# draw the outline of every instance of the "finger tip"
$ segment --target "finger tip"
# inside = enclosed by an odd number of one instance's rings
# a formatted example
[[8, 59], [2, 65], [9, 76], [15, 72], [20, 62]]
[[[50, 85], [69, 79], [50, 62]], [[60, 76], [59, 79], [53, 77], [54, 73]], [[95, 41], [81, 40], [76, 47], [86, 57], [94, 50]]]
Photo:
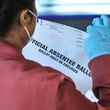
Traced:
[[86, 29], [86, 32], [90, 32], [93, 27], [92, 25], [88, 25]]
[[107, 19], [110, 18], [106, 15], [101, 15], [101, 19]]

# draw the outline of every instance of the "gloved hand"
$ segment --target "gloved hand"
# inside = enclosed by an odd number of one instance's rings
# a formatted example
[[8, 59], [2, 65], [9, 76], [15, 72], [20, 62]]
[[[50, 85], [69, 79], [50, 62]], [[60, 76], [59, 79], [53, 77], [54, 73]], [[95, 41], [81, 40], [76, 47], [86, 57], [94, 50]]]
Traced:
[[107, 16], [103, 15], [99, 18], [94, 18], [92, 22], [92, 25], [90, 25], [87, 27], [87, 31], [88, 35], [84, 42], [84, 48], [90, 59], [92, 59], [98, 56], [106, 54], [110, 54], [110, 18]]

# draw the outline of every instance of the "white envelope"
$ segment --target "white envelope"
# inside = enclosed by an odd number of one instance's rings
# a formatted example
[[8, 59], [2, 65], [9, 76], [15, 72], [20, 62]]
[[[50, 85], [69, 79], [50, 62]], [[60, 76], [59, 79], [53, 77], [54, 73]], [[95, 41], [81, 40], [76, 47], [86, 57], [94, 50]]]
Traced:
[[84, 94], [91, 88], [91, 84], [92, 80], [91, 77], [91, 73], [89, 69], [88, 70], [88, 65], [89, 59], [86, 54], [83, 48], [83, 43], [87, 33], [84, 32], [78, 29], [61, 24], [45, 20], [40, 19], [35, 30], [35, 32], [32, 39], [23, 50], [23, 53], [26, 58], [33, 60], [39, 63], [44, 66], [48, 66], [58, 70], [64, 74], [68, 76], [74, 81], [77, 88], [79, 90]]

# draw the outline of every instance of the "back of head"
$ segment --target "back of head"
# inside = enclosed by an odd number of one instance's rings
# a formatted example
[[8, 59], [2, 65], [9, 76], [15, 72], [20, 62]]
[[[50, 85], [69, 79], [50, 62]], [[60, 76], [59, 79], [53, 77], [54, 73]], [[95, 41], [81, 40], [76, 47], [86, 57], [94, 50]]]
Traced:
[[[24, 9], [34, 10], [33, 9], [33, 5], [35, 0], [0, 0], [0, 36], [1, 38], [5, 37], [6, 33], [9, 31], [10, 31], [12, 25], [16, 18], [18, 14], [19, 13]], [[17, 22], [19, 23], [19, 19]]]

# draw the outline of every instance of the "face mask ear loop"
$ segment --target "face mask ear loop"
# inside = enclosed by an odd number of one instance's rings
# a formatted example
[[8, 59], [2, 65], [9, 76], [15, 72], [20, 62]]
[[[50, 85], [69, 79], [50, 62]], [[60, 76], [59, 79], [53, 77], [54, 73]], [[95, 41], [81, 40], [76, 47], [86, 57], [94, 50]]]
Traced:
[[[29, 40], [29, 42], [32, 38], [26, 26], [23, 25], [24, 28], [28, 36]], [[37, 16], [30, 10], [28, 10], [33, 16], [37, 18]]]
[[28, 10], [36, 19], [37, 23], [38, 21], [38, 19], [37, 15], [30, 10]]
[[28, 10], [33, 16], [37, 18], [36, 14], [35, 14], [30, 10]]
[[26, 32], [29, 39], [30, 41], [32, 39], [30, 34], [26, 26], [23, 26]]

